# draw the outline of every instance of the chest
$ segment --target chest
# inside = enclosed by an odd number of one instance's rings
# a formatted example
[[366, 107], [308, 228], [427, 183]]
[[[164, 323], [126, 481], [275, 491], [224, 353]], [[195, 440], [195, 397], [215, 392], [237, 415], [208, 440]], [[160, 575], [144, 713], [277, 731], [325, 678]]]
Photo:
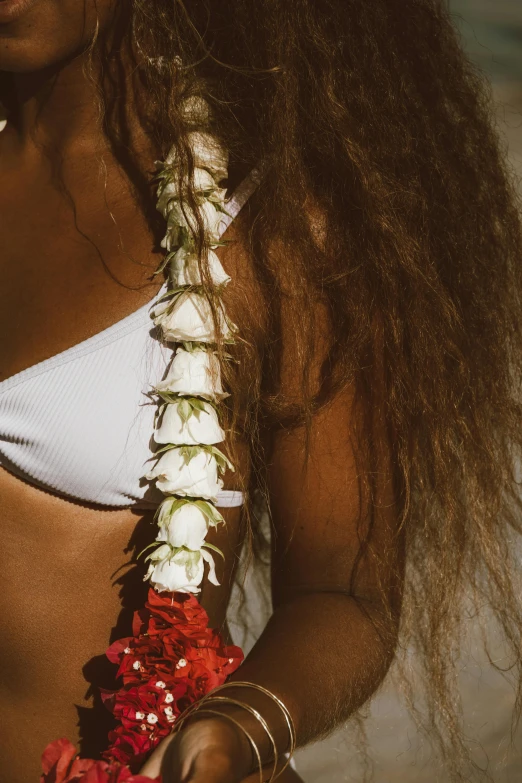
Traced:
[[4, 175], [0, 196], [0, 318], [0, 380], [68, 348], [115, 323], [151, 300], [162, 281], [150, 279], [160, 256], [155, 252], [152, 232], [127, 180], [119, 170], [113, 169], [110, 176], [104, 177], [97, 161], [91, 160], [91, 172], [86, 165], [75, 172], [75, 176], [63, 178], [44, 163], [28, 172], [10, 172]]

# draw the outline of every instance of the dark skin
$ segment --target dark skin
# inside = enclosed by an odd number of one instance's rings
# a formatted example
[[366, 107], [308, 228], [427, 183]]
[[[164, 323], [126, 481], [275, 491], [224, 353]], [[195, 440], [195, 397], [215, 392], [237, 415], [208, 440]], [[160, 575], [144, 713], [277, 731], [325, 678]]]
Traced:
[[[92, 32], [96, 7], [102, 27], [111, 26], [112, 4], [107, 0], [34, 0], [19, 17], [0, 25], [0, 69], [13, 75], [13, 112], [7, 129], [0, 136], [0, 250], [2, 282], [0, 289], [0, 333], [10, 336], [0, 344], [0, 380], [70, 347], [109, 326], [151, 300], [160, 284], [149, 279], [159, 260], [148, 225], [97, 126], [92, 87], [84, 77], [82, 51]], [[361, 560], [356, 592], [351, 578], [359, 549], [358, 521], [361, 508], [354, 454], [348, 446], [354, 432], [353, 390], [347, 388], [313, 422], [308, 469], [303, 468], [304, 432], [278, 434], [268, 473], [274, 526], [273, 576], [274, 614], [261, 638], [234, 678], [261, 684], [283, 698], [294, 719], [301, 745], [349, 714], [370, 697], [387, 670], [392, 654], [373, 625], [388, 608], [399, 618], [401, 558], [389, 454], [383, 422], [376, 411], [372, 434], [380, 463], [372, 544], [380, 559], [379, 570], [369, 555]], [[0, 564], [0, 613], [3, 631], [0, 647], [0, 712], [10, 717], [1, 725], [0, 766], [5, 783], [26, 783], [39, 777], [39, 755], [47, 743], [63, 735], [76, 742], [80, 732], [89, 743], [89, 725], [77, 726], [93, 707], [88, 685], [104, 678], [98, 663], [114, 630], [125, 626], [132, 610], [144, 601], [139, 570], [130, 565], [133, 544], [152, 535], [150, 521], [131, 508], [118, 510], [91, 507], [49, 494], [0, 469], [3, 543]], [[152, 777], [162, 771], [164, 783], [236, 783], [259, 780], [252, 772], [252, 755], [244, 736], [225, 718], [202, 717], [162, 744], [142, 770]], [[228, 304], [234, 322], [245, 325], [263, 306], [239, 233], [232, 226], [227, 237], [238, 240], [220, 253], [223, 263], [237, 285], [228, 287]], [[225, 511], [227, 526], [210, 539], [226, 552], [221, 588], [206, 585], [200, 598], [213, 626], [223, 627], [239, 540], [240, 511]], [[286, 727], [277, 708], [262, 696], [240, 690], [234, 695], [256, 706], [266, 717], [282, 750], [287, 744]], [[291, 330], [283, 318], [285, 392], [296, 395]], [[271, 749], [258, 724], [243, 711], [231, 711], [256, 738], [265, 761]], [[136, 129], [132, 142], [144, 161], [155, 159], [146, 138]], [[77, 210], [75, 221], [70, 202], [56, 182], [57, 167]], [[281, 780], [300, 780], [291, 770]], [[227, 486], [234, 487], [234, 476], [227, 476]], [[248, 471], [246, 460], [237, 469]]]

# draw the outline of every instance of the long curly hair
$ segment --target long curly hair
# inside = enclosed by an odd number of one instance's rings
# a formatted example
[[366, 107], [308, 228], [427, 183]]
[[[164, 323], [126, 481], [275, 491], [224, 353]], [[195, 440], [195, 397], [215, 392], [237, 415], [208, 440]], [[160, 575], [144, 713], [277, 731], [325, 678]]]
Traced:
[[[119, 88], [124, 56], [132, 61], [133, 85], [140, 122], [160, 158], [175, 144], [182, 165], [190, 175], [193, 164], [187, 138], [189, 119], [179, 110], [183, 97], [203, 94], [212, 108], [213, 129], [231, 153], [231, 180], [263, 162], [266, 174], [243, 221], [245, 241], [266, 307], [266, 339], [241, 342], [242, 370], [229, 379], [234, 388], [232, 417], [249, 445], [253, 466], [250, 490], [262, 485], [262, 467], [267, 458], [262, 429], [309, 424], [312, 415], [348, 383], [354, 385], [361, 410], [369, 417], [375, 404], [383, 404], [390, 438], [407, 559], [402, 626], [402, 641], [416, 643], [431, 698], [428, 718], [449, 759], [458, 762], [467, 756], [459, 727], [452, 666], [465, 595], [492, 606], [508, 644], [517, 696], [516, 718], [521, 707], [522, 609], [512, 560], [522, 518], [516, 473], [522, 445], [521, 375], [522, 363], [522, 241], [516, 185], [494, 126], [491, 97], [487, 83], [466, 58], [443, 0], [189, 0], [127, 0], [109, 40], [96, 35], [92, 45], [93, 77], [99, 87], [106, 135], [137, 188], [145, 213], [153, 215], [154, 198], [126, 131], [126, 93]], [[301, 403], [286, 399], [281, 386], [281, 303], [283, 299], [301, 360]], [[312, 309], [302, 303], [319, 299], [329, 320], [327, 349], [319, 379], [314, 379], [310, 361], [320, 338]], [[371, 439], [361, 438], [361, 459], [372, 461]], [[454, 762], [451, 775], [464, 780], [462, 768]], [[372, 494], [371, 470], [367, 471], [368, 498]]]

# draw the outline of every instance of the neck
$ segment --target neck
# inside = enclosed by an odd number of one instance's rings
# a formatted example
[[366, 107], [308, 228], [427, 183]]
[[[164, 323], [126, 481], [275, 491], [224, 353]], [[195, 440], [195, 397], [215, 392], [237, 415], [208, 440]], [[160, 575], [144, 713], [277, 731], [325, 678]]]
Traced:
[[[87, 52], [56, 68], [29, 74], [9, 74], [6, 106], [8, 117], [7, 135], [10, 139], [12, 154], [17, 150], [21, 154], [44, 150], [47, 156], [71, 157], [76, 152], [83, 156], [94, 150], [103, 151], [108, 145], [100, 120], [100, 109], [96, 66], [91, 79]], [[118, 68], [118, 76], [123, 81], [118, 86], [119, 95], [125, 95], [125, 110], [129, 145], [136, 151], [150, 156], [151, 152], [133, 109], [132, 93], [129, 76], [130, 68]]]
[[8, 124], [11, 134], [22, 149], [45, 147], [47, 151], [66, 151], [74, 144], [95, 144], [101, 137], [98, 119], [98, 104], [95, 86], [88, 77], [86, 70], [86, 55], [80, 55], [61, 67], [28, 74], [10, 74], [7, 95]]

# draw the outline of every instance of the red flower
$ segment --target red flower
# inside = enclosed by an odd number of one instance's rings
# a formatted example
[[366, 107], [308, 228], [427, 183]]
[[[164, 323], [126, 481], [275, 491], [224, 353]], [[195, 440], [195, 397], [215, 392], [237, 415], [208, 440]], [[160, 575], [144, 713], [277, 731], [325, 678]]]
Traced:
[[131, 763], [133, 768], [138, 767], [163, 738], [169, 735], [177, 717], [190, 705], [226, 681], [227, 677], [238, 668], [243, 658], [241, 650], [234, 646], [225, 646], [219, 632], [208, 627], [208, 615], [194, 596], [181, 593], [157, 593], [150, 588], [145, 608], [135, 613], [133, 621], [133, 636], [114, 642], [107, 651], [107, 658], [119, 667], [117, 674], [122, 680], [123, 686], [116, 692], [101, 691], [102, 700], [121, 724], [109, 734], [110, 747], [104, 754], [105, 762], [77, 759], [74, 747], [65, 740], [60, 740], [47, 748], [42, 760], [44, 772], [40, 783], [138, 783], [147, 779], [134, 776], [129, 768], [121, 765]]
[[149, 682], [133, 688], [120, 690], [116, 695], [111, 709], [116, 718], [125, 726], [131, 729], [141, 726], [148, 730], [156, 730], [161, 726], [170, 731], [173, 723], [179, 712], [177, 708], [177, 700], [185, 695], [187, 689], [185, 684], [175, 684], [175, 690], [164, 687], [162, 682], [154, 678]]
[[157, 593], [151, 588], [145, 609], [135, 613], [133, 623], [134, 636], [116, 641], [107, 651], [108, 659], [119, 665], [118, 674], [123, 680], [123, 687], [116, 693], [102, 693], [103, 701], [121, 724], [110, 736], [110, 747], [104, 755], [105, 759], [139, 763], [171, 730], [175, 719], [185, 708], [222, 683], [241, 663], [243, 656], [240, 648], [224, 645], [219, 632], [208, 628], [208, 616], [194, 596], [177, 593]]
[[208, 626], [208, 615], [195, 596], [183, 593], [169, 593], [167, 592], [159, 593], [151, 588], [148, 594], [148, 599], [145, 607], [153, 617], [161, 618], [165, 620], [167, 626], [175, 626], [178, 622], [182, 625], [194, 627], [205, 628]]
[[[77, 758], [77, 752], [73, 745], [66, 739], [60, 739], [47, 746], [42, 757], [42, 775], [39, 783], [151, 783], [151, 778], [133, 774], [129, 768], [118, 764], [108, 764], [103, 761], [98, 761]], [[160, 783], [160, 778], [156, 778], [156, 783]]]
[[160, 740], [167, 736], [171, 732], [160, 732], [156, 735], [130, 730], [120, 725], [114, 730], [109, 733], [110, 749], [105, 755], [110, 761], [114, 761], [125, 764], [131, 760], [133, 765], [141, 765], [156, 746]]
[[79, 780], [81, 775], [86, 772], [93, 766], [95, 762], [91, 760], [80, 760], [76, 759], [77, 752], [73, 745], [66, 739], [62, 738], [48, 745], [44, 751], [41, 761], [43, 773], [41, 779], [41, 783], [67, 783], [74, 780]]

